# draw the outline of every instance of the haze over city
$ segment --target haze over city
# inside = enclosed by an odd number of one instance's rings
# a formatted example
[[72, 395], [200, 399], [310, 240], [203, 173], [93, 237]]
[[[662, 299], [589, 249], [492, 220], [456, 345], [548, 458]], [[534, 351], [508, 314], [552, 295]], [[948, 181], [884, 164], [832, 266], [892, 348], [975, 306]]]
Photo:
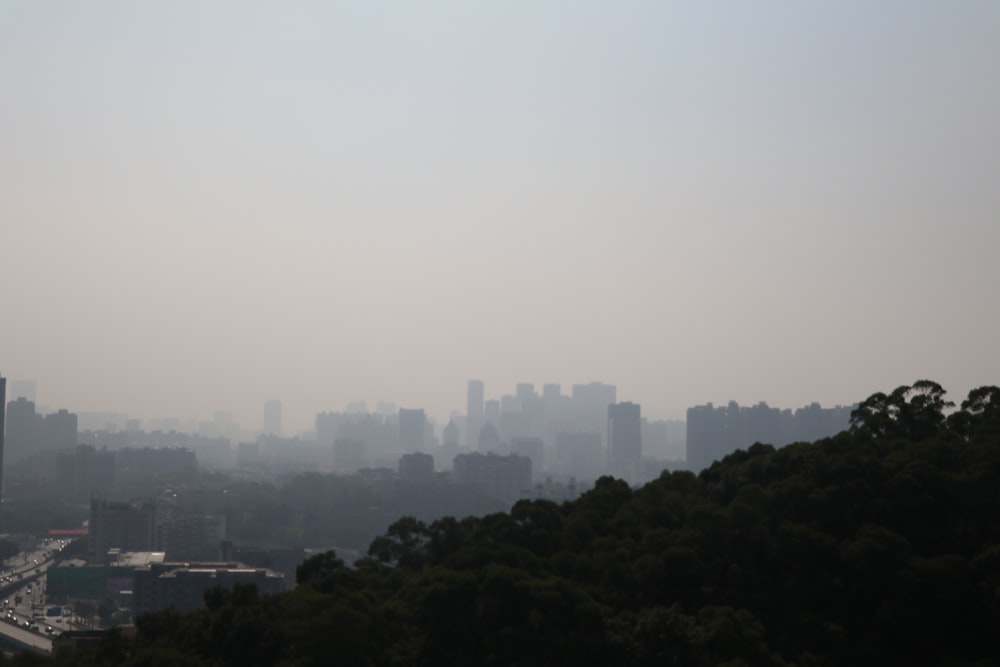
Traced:
[[467, 379], [483, 379], [488, 398], [511, 391], [516, 383], [609, 383], [652, 418], [682, 418], [690, 405], [731, 400], [780, 406], [848, 404], [918, 378], [935, 379], [955, 401], [1000, 377], [1000, 311], [996, 307], [1000, 153], [1000, 6], [994, 2], [688, 3], [563, 3], [140, 3], [4, 2], [0, 7], [0, 242], [4, 283], [0, 296], [0, 374], [38, 382], [38, 402], [54, 409], [122, 412], [137, 418], [205, 419], [224, 409], [247, 428], [259, 427], [264, 400], [281, 399], [288, 433], [310, 429], [316, 414], [361, 399], [424, 409], [440, 423], [465, 406]]

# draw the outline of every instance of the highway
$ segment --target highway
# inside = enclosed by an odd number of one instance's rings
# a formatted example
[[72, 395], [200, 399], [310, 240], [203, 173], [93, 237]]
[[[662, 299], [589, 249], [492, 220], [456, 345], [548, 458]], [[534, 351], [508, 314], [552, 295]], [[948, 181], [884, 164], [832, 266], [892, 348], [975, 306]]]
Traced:
[[0, 621], [0, 634], [3, 638], [3, 643], [12, 648], [22, 650], [28, 650], [47, 655], [52, 654], [52, 641], [49, 637], [16, 625], [10, 622]]
[[[43, 580], [47, 569], [54, 561], [52, 547], [40, 547], [18, 555], [5, 563], [0, 589], [0, 600], [10, 600], [0, 619], [0, 642], [13, 650], [27, 650], [47, 655], [52, 653], [52, 638], [38, 630], [34, 630], [24, 627], [24, 622], [33, 620], [29, 614], [13, 612], [13, 599], [29, 586], [38, 586], [39, 581]], [[34, 627], [42, 629], [46, 626], [44, 621]]]

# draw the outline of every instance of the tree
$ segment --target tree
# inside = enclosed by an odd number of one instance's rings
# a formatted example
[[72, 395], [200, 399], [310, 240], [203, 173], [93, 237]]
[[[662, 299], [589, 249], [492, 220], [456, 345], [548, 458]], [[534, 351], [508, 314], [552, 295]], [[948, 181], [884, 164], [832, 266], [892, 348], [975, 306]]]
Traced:
[[943, 430], [946, 422], [945, 410], [954, 406], [953, 402], [944, 399], [945, 391], [938, 383], [928, 380], [919, 380], [912, 385], [901, 385], [887, 395], [881, 392], [870, 395], [850, 415], [850, 431], [863, 436], [881, 438], [904, 438], [917, 441], [933, 436]]
[[375, 539], [370, 545], [368, 555], [383, 563], [406, 569], [419, 570], [423, 565], [426, 555], [425, 546], [430, 538], [430, 534], [426, 525], [412, 516], [407, 516], [396, 521], [387, 529], [386, 534]]

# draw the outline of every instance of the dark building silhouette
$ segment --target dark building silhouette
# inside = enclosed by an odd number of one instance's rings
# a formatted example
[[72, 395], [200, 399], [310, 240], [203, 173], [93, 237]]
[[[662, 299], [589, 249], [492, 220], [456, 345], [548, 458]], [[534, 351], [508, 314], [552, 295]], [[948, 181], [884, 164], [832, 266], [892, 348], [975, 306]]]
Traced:
[[165, 499], [161, 498], [157, 503], [154, 542], [156, 550], [164, 552], [168, 561], [218, 559], [221, 546], [226, 537], [226, 526], [224, 514], [213, 515], [186, 509], [178, 505], [173, 498]]
[[431, 455], [418, 452], [402, 455], [398, 464], [398, 474], [401, 481], [412, 483], [428, 483], [434, 481], [434, 459]]
[[153, 501], [121, 502], [112, 502], [95, 499], [91, 499], [91, 506], [88, 539], [88, 561], [101, 562], [109, 550], [115, 548], [125, 551], [153, 551], [156, 540], [156, 510]]
[[467, 484], [486, 496], [511, 504], [531, 491], [532, 480], [531, 459], [517, 455], [502, 456], [475, 452], [456, 456], [453, 463], [453, 478], [456, 483]]
[[726, 406], [715, 407], [712, 403], [689, 408], [687, 413], [686, 465], [689, 470], [697, 472], [739, 449], [744, 449], [757, 442], [781, 447], [792, 442], [810, 442], [835, 435], [849, 427], [850, 415], [855, 406], [838, 406], [823, 409], [817, 402], [796, 410], [772, 408], [763, 402], [745, 408], [732, 401]]
[[285, 590], [290, 590], [294, 587], [296, 578], [296, 570], [309, 556], [304, 548], [278, 548], [266, 549], [258, 547], [233, 547], [231, 542], [227, 540], [223, 543], [222, 561], [235, 561], [257, 569], [264, 568], [283, 574]]
[[40, 428], [40, 418], [35, 411], [35, 403], [22, 397], [7, 403], [6, 422], [5, 453], [6, 463], [11, 464], [28, 458], [36, 451]]
[[145, 613], [164, 610], [172, 607], [179, 612], [186, 613], [205, 607], [205, 592], [218, 587], [232, 589], [236, 584], [254, 585], [260, 595], [270, 595], [279, 593], [285, 590], [284, 578], [281, 574], [265, 568], [254, 568], [235, 562], [162, 562], [136, 568], [133, 580], [134, 599], [133, 612], [136, 618]]
[[642, 446], [640, 405], [629, 402], [623, 402], [607, 406], [608, 456], [608, 472], [632, 484], [642, 483]]
[[78, 426], [78, 416], [65, 409], [61, 409], [57, 412], [46, 415], [42, 421], [42, 430], [40, 444], [42, 449], [61, 451], [71, 450], [77, 446]]
[[78, 445], [76, 448], [58, 452], [56, 460], [56, 479], [57, 493], [62, 499], [74, 502], [84, 502], [95, 493], [99, 495], [106, 493], [113, 487], [115, 476], [115, 453], [107, 450], [98, 450], [91, 445]]

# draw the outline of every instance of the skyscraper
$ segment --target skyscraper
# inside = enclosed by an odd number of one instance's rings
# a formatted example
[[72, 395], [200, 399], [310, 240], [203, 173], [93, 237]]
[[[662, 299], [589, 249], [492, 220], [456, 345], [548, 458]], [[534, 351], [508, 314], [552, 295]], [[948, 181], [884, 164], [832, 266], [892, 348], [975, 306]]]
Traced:
[[475, 449], [480, 431], [484, 422], [484, 383], [479, 380], [469, 380], [467, 390], [466, 434], [465, 435], [466, 447]]
[[14, 463], [28, 458], [36, 451], [41, 429], [41, 417], [36, 415], [34, 403], [22, 397], [7, 404], [5, 439], [5, 458], [7, 463]]
[[263, 417], [263, 431], [265, 435], [281, 436], [281, 429], [282, 405], [280, 401], [271, 399], [264, 402]]
[[572, 386], [572, 404], [573, 418], [584, 431], [593, 431], [601, 434], [603, 446], [607, 447], [607, 442], [603, 441], [606, 431], [609, 405], [616, 403], [616, 386], [597, 382], [592, 382], [586, 385], [578, 384]]
[[609, 473], [621, 478], [634, 485], [642, 482], [641, 475], [642, 444], [641, 439], [641, 424], [640, 405], [629, 402], [608, 405], [608, 463]]
[[42, 430], [39, 445], [43, 449], [60, 451], [73, 450], [77, 446], [78, 426], [78, 416], [65, 409], [61, 409], [56, 412], [46, 415], [41, 422]]

